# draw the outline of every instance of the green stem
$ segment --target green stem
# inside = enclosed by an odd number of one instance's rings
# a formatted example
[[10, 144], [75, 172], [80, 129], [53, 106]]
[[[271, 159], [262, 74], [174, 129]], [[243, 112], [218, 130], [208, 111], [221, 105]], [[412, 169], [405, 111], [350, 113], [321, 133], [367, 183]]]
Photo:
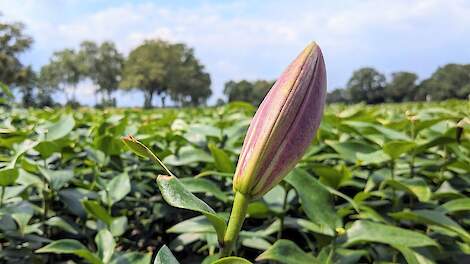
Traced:
[[280, 216], [279, 215], [280, 224], [279, 229], [277, 234], [277, 238], [278, 240], [282, 238], [282, 233], [284, 226], [284, 220], [287, 209], [287, 201], [288, 191], [285, 187], [285, 195], [283, 199], [283, 203], [282, 212]]
[[235, 195], [234, 201], [227, 229], [225, 234], [223, 243], [223, 247], [220, 254], [220, 257], [226, 257], [231, 255], [234, 245], [237, 239], [245, 218], [249, 202], [250, 202], [250, 198], [243, 194], [238, 191]]
[[[396, 192], [395, 188], [392, 188], [392, 201], [393, 201], [392, 205], [393, 209], [397, 209], [396, 208], [398, 204], [397, 198], [396, 196]], [[390, 166], [391, 178], [393, 181], [395, 178], [395, 160], [392, 159], [391, 162]]]
[[3, 186], [1, 188], [0, 206], [1, 209], [3, 206], [4, 198], [5, 188], [7, 187]]

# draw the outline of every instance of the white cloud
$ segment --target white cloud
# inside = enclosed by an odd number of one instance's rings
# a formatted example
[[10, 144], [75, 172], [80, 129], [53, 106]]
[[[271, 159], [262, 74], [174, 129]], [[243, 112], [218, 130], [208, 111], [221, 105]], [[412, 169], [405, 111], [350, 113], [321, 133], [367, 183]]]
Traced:
[[182, 41], [195, 48], [196, 52], [211, 74], [215, 93], [214, 100], [222, 95], [223, 83], [229, 79], [252, 78], [275, 78], [307, 42], [317, 39], [323, 49], [327, 63], [330, 89], [344, 84], [353, 70], [361, 66], [370, 65], [387, 72], [404, 69], [418, 72], [423, 78], [440, 65], [453, 61], [462, 62], [469, 59], [470, 49], [467, 44], [470, 39], [470, 3], [462, 0], [450, 1], [428, 0], [404, 1], [329, 1], [322, 2], [298, 1], [294, 4], [290, 1], [240, 1], [232, 3], [219, 2], [207, 3], [191, 3], [186, 6], [156, 4], [151, 2], [135, 3], [131, 2], [100, 7], [95, 10], [80, 11], [83, 5], [92, 5], [97, 3], [73, 1], [62, 4], [58, 1], [45, 2], [29, 0], [25, 1], [0, 1], [0, 8], [7, 18], [25, 21], [36, 41], [32, 52], [26, 58], [38, 66], [46, 62], [53, 50], [77, 46], [84, 38], [98, 41], [113, 40], [125, 54], [148, 38], [161, 38], [173, 41]]

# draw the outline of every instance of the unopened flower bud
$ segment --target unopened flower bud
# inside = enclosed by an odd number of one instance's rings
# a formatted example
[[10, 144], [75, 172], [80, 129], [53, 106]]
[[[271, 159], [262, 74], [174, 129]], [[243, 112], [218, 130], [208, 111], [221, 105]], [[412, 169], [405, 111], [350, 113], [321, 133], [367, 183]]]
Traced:
[[315, 43], [310, 43], [302, 52], [288, 67], [281, 75], [262, 102], [253, 119], [246, 135], [234, 178], [234, 191], [242, 193], [254, 199], [259, 198], [280, 182], [302, 157], [304, 153], [312, 141], [320, 124], [324, 108], [326, 91], [326, 74], [323, 56], [319, 46]]

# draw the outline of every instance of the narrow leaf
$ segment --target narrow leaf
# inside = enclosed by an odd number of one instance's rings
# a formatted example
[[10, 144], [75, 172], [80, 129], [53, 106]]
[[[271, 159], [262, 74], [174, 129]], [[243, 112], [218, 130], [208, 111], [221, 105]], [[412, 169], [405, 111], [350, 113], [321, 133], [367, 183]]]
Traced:
[[193, 194], [187, 190], [184, 186], [176, 177], [172, 176], [159, 175], [157, 179], [157, 183], [162, 195], [166, 202], [175, 207], [180, 208], [186, 209], [199, 212], [205, 215], [212, 224], [216, 230], [219, 241], [222, 241], [225, 233], [226, 227], [225, 220], [221, 216], [217, 215], [213, 209], [203, 201], [198, 198]]

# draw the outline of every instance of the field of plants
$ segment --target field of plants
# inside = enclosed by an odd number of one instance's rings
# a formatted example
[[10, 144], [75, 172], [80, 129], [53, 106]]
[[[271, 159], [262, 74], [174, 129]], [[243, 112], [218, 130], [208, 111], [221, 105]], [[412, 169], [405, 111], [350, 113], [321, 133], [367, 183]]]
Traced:
[[[0, 263], [153, 263], [199, 263], [214, 263], [219, 251], [217, 228], [225, 225], [233, 202], [232, 179], [245, 134], [256, 107], [243, 103], [232, 103], [218, 108], [166, 109], [145, 110], [129, 109], [0, 109]], [[470, 105], [469, 101], [448, 101], [440, 103], [385, 104], [376, 106], [356, 105], [331, 105], [327, 107], [316, 138], [299, 164], [277, 187], [249, 205], [239, 241], [235, 248], [236, 255], [249, 260], [231, 259], [235, 263], [470, 263]], [[176, 208], [169, 204], [157, 185], [158, 174], [169, 174], [151, 160], [137, 156], [124, 145], [121, 138], [130, 134], [152, 150], [179, 180], [176, 185], [194, 202], [205, 206], [196, 208], [186, 201], [170, 201]]]

